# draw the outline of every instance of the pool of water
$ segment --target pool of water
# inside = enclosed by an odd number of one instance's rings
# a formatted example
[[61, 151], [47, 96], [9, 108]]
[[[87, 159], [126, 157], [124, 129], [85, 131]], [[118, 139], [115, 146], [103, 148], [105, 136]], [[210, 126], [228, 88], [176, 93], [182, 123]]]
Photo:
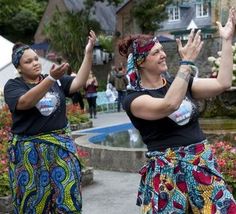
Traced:
[[146, 148], [146, 146], [143, 142], [139, 133], [136, 129], [129, 129], [126, 131], [124, 131], [112, 133], [106, 135], [103, 140], [99, 141], [93, 142], [94, 143], [106, 146], [118, 147], [131, 148]]
[[[132, 128], [131, 128], [127, 130], [113, 132], [104, 134], [105, 135], [99, 135], [95, 137], [88, 139], [91, 141], [90, 142], [101, 145], [106, 146], [116, 147], [133, 148], [146, 148], [146, 146], [143, 142], [139, 133], [136, 129]], [[216, 133], [210, 132], [212, 133], [206, 133], [206, 136], [210, 143], [212, 143], [222, 141], [227, 141], [232, 142], [236, 147], [236, 133]]]
[[[78, 132], [74, 132], [75, 136], [82, 135], [82, 136], [75, 138], [75, 141], [80, 148], [88, 153], [89, 158], [88, 165], [98, 169], [107, 170], [115, 170], [129, 172], [137, 172], [145, 164], [146, 160], [145, 154], [147, 150], [145, 144], [143, 143], [138, 131], [135, 129], [131, 123], [126, 123], [128, 124], [124, 124], [107, 127], [97, 128], [93, 128], [85, 130], [79, 130]], [[236, 146], [236, 133], [231, 130], [225, 131], [221, 130], [215, 131], [208, 131], [207, 137], [210, 142], [221, 141], [228, 141], [233, 142]]]

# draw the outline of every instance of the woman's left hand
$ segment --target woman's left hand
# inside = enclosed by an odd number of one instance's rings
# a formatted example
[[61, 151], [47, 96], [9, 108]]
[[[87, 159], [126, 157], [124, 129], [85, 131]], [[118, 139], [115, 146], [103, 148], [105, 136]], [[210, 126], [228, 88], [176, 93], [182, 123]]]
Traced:
[[85, 53], [91, 53], [93, 50], [94, 44], [95, 46], [96, 39], [96, 35], [94, 31], [92, 30], [91, 30], [88, 37], [88, 42], [85, 49]]
[[221, 23], [217, 21], [216, 23], [219, 29], [219, 33], [222, 38], [226, 40], [232, 40], [235, 28], [236, 18], [236, 13], [235, 8], [232, 7], [231, 9], [230, 7], [229, 14], [227, 22], [224, 27], [223, 27]]

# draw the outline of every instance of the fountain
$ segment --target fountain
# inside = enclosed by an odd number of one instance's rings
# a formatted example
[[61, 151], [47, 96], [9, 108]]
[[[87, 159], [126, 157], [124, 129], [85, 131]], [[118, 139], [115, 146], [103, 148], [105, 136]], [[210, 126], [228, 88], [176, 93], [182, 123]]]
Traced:
[[[147, 151], [145, 147], [141, 147], [142, 143], [138, 134], [139, 133], [135, 134], [134, 127], [130, 122], [126, 124], [106, 127], [104, 128], [93, 129], [82, 131], [84, 130], [80, 130], [77, 134], [81, 136], [75, 139], [76, 144], [83, 150], [89, 153], [89, 161], [88, 165], [98, 169], [109, 170], [121, 171], [132, 172], [137, 172], [142, 166], [145, 162], [145, 152]], [[109, 144], [108, 142], [113, 142], [114, 145]], [[138, 140], [140, 146], [137, 147]]]
[[[144, 163], [146, 159], [145, 156], [146, 148], [141, 139], [138, 132], [134, 129], [133, 124], [130, 123], [126, 124], [96, 129], [82, 130], [77, 134], [83, 135], [76, 139], [76, 143], [84, 150], [90, 154], [89, 165], [99, 169], [110, 170], [137, 172]], [[232, 87], [231, 89], [216, 97], [199, 102], [199, 110], [201, 115], [200, 124], [206, 135], [210, 143], [218, 141], [229, 141], [236, 145], [236, 87]]]
[[[89, 153], [89, 161], [88, 165], [98, 169], [109, 170], [132, 172], [137, 172], [145, 163], [145, 152], [147, 151], [146, 147], [143, 143], [138, 131], [135, 129], [131, 123], [127, 123], [129, 124], [125, 124], [96, 129], [92, 129], [84, 131], [83, 130], [78, 133], [80, 137], [75, 139], [76, 142], [79, 146], [83, 150]], [[216, 118], [211, 119], [209, 118], [201, 118], [200, 123], [210, 143], [218, 141], [228, 141], [233, 142], [236, 146], [236, 128], [235, 123], [232, 119]]]

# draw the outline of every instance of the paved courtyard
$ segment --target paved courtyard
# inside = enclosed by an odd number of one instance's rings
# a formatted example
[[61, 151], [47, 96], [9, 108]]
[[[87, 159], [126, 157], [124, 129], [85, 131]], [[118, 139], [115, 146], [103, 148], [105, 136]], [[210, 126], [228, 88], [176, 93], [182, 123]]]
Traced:
[[[139, 181], [139, 173], [131, 173], [111, 171], [98, 170], [94, 170], [94, 184], [87, 186], [82, 189], [83, 199], [83, 214], [136, 214], [140, 213], [139, 208], [136, 204], [136, 198]], [[98, 114], [97, 119], [93, 119], [93, 124], [94, 128], [103, 127], [125, 123], [130, 122], [129, 119], [124, 112], [115, 113], [108, 113]]]

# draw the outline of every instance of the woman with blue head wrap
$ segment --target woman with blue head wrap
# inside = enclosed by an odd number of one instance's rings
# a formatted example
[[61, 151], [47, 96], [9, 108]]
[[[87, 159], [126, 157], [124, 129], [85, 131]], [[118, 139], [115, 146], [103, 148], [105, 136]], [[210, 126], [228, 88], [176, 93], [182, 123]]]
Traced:
[[167, 213], [235, 213], [236, 208], [236, 204], [232, 195], [226, 187], [222, 175], [219, 171], [211, 150], [206, 138], [199, 125], [198, 118], [199, 117], [196, 100], [215, 96], [221, 93], [230, 87], [232, 83], [233, 57], [232, 56], [232, 43], [235, 27], [236, 18], [235, 9], [229, 9], [228, 21], [224, 27], [218, 22], [219, 33], [222, 39], [222, 55], [218, 77], [216, 78], [194, 78], [191, 74], [192, 70], [196, 71], [196, 67], [194, 63], [203, 45], [200, 34], [200, 30], [195, 33], [193, 29], [190, 33], [187, 43], [183, 46], [180, 40], [177, 39], [178, 50], [181, 58], [179, 70], [174, 78], [170, 78], [164, 75], [167, 71], [166, 54], [162, 46], [154, 37], [147, 35], [133, 35], [125, 37], [119, 44], [119, 50], [121, 55], [127, 57], [127, 75], [129, 79], [129, 91], [124, 101], [124, 108], [132, 123], [139, 131], [143, 141], [147, 146], [148, 151], [146, 154], [148, 161], [146, 165], [140, 170], [141, 178], [137, 199], [137, 205], [142, 206], [142, 214]]
[[12, 192], [12, 197], [14, 213], [46, 214], [49, 213], [81, 213], [82, 206], [81, 191], [81, 167], [74, 142], [71, 136], [66, 114], [66, 98], [81, 88], [85, 84], [92, 66], [93, 53], [93, 49], [96, 39], [95, 33], [91, 30], [85, 50], [85, 56], [77, 75], [73, 77], [65, 74], [69, 65], [66, 62], [58, 66], [54, 64], [47, 75], [42, 74], [42, 68], [37, 53], [27, 45], [20, 43], [14, 45], [12, 55], [12, 62], [21, 76], [14, 79], [9, 79], [4, 88], [4, 98], [12, 114], [13, 123], [11, 128], [12, 138], [9, 143], [9, 175]]

